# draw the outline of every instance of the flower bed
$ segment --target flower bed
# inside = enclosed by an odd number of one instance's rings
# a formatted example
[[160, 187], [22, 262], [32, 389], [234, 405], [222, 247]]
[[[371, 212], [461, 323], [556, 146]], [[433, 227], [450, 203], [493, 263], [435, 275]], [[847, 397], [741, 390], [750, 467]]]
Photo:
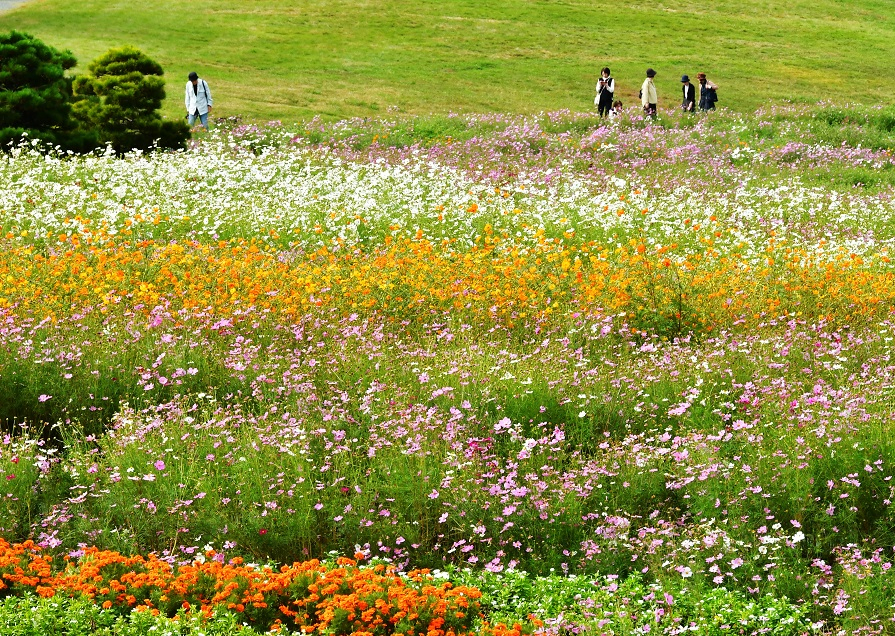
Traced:
[[[0, 539], [0, 589], [6, 594], [19, 594], [31, 590], [45, 598], [61, 595], [83, 595], [105, 609], [117, 608], [124, 612], [134, 609], [173, 616], [181, 609], [208, 614], [221, 607], [239, 614], [251, 625], [267, 630], [281, 624], [308, 633], [426, 634], [430, 636], [459, 636], [472, 633], [480, 614], [478, 589], [436, 581], [427, 570], [412, 571], [400, 577], [393, 568], [380, 564], [362, 568], [354, 559], [340, 558], [333, 567], [312, 560], [276, 569], [245, 564], [239, 557], [222, 564], [213, 551], [205, 555], [206, 559], [174, 566], [153, 556], [127, 556], [114, 552], [85, 547], [77, 557], [53, 558], [32, 542], [13, 545]], [[518, 633], [521, 628], [486, 628], [495, 635]]]
[[[0, 537], [70, 554], [94, 547], [70, 572], [115, 554], [93, 593], [109, 610], [148, 605], [167, 616], [186, 602], [195, 616], [223, 590], [201, 568], [242, 568], [236, 560], [306, 564], [332, 553], [387, 559], [401, 570], [474, 568], [472, 582], [490, 576], [548, 581], [519, 589], [576, 588], [564, 606], [521, 602], [556, 629], [677, 629], [689, 621], [705, 626], [757, 616], [850, 631], [876, 628], [891, 605], [889, 565], [895, 540], [893, 406], [895, 197], [887, 110], [849, 111], [849, 123], [822, 108], [646, 121], [630, 115], [608, 126], [586, 113], [442, 118], [451, 138], [420, 137], [424, 121], [387, 120], [219, 129], [183, 153], [70, 158], [16, 147], [0, 162], [0, 414], [9, 432], [0, 442]], [[320, 623], [319, 611], [267, 590], [244, 571], [216, 608], [262, 624]], [[124, 579], [127, 570], [180, 582], [174, 588], [134, 591]], [[326, 606], [329, 627], [377, 607]], [[481, 613], [513, 623], [507, 606], [478, 600]], [[408, 591], [442, 584], [405, 580]], [[300, 576], [326, 578], [333, 565]], [[68, 571], [50, 568], [47, 582]]]

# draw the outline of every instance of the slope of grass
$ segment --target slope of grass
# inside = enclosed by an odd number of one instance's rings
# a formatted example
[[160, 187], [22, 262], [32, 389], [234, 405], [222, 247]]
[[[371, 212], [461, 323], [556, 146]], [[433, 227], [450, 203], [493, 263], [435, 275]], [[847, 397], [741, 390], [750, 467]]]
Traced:
[[525, 112], [556, 108], [585, 109], [592, 103], [594, 80], [603, 64], [611, 66], [618, 79], [621, 100], [633, 103], [646, 66], [656, 67], [660, 101], [667, 107], [678, 101], [679, 75], [704, 70], [721, 85], [721, 106], [750, 111], [766, 100], [814, 101], [841, 97], [871, 103], [888, 99], [887, 64], [895, 55], [895, 14], [891, 0], [722, 0], [712, 3], [676, 0], [637, 4], [592, 0], [299, 0], [195, 0], [191, 2], [96, 0], [36, 0], [0, 16], [0, 31], [13, 28], [29, 31], [58, 47], [71, 48], [83, 66], [113, 45], [134, 44], [159, 60], [168, 71], [169, 94], [165, 109], [168, 116], [180, 116], [185, 75], [194, 69], [210, 80], [220, 115], [240, 114], [249, 118], [295, 120], [318, 114], [328, 118], [382, 114], [391, 106], [407, 112], [488, 111]]

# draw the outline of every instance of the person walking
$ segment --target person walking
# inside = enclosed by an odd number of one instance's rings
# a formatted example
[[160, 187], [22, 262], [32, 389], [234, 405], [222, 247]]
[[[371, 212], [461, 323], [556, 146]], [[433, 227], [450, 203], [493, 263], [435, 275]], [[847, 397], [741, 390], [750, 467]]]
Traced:
[[642, 106], [645, 113], [652, 118], [656, 119], [657, 113], [657, 92], [653, 80], [656, 74], [655, 69], [649, 68], [646, 71], [646, 78], [642, 85], [640, 93]]
[[615, 86], [615, 80], [611, 77], [611, 73], [609, 67], [604, 67], [601, 72], [601, 75], [596, 86], [596, 93], [595, 103], [598, 107], [598, 113], [601, 118], [607, 116], [612, 108]]
[[708, 80], [704, 72], [697, 73], [697, 79], [700, 85], [700, 90], [699, 107], [700, 111], [705, 112], [715, 109], [715, 105], [718, 100], [717, 93], [717, 85]]
[[681, 78], [683, 98], [682, 103], [682, 110], [686, 112], [694, 112], [696, 107], [695, 92], [695, 87], [690, 82], [689, 76], [685, 74]]
[[197, 118], [203, 127], [208, 131], [208, 115], [212, 108], [213, 101], [208, 84], [204, 79], [199, 78], [196, 72], [190, 72], [188, 78], [185, 89], [185, 104], [187, 112], [188, 123], [192, 128]]

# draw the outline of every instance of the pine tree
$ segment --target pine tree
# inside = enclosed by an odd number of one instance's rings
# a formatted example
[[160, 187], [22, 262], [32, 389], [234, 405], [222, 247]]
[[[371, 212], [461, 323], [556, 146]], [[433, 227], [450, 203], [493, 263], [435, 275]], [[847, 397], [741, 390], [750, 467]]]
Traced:
[[59, 144], [66, 148], [81, 149], [90, 144], [90, 135], [77, 132], [71, 116], [72, 81], [65, 76], [65, 71], [75, 66], [76, 60], [70, 51], [60, 51], [25, 33], [13, 31], [5, 34], [0, 34], [0, 148], [5, 149], [25, 136], [53, 145]]
[[95, 131], [101, 143], [109, 143], [118, 153], [135, 149], [148, 150], [156, 144], [163, 148], [183, 148], [189, 136], [189, 128], [184, 121], [164, 121], [159, 112], [165, 96], [162, 66], [134, 47], [124, 47], [111, 50], [90, 64], [87, 75], [75, 78], [73, 89], [74, 96], [73, 115], [83, 128]]

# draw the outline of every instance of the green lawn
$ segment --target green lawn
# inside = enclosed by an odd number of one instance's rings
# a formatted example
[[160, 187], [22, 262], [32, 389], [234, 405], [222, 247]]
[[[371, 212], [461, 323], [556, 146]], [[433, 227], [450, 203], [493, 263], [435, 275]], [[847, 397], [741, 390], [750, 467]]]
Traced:
[[328, 118], [381, 115], [391, 106], [410, 113], [461, 111], [525, 111], [592, 108], [594, 80], [603, 64], [613, 67], [622, 100], [633, 104], [647, 65], [656, 68], [660, 102], [667, 105], [679, 101], [679, 75], [703, 70], [721, 86], [719, 105], [745, 111], [754, 109], [766, 99], [806, 101], [835, 98], [875, 104], [891, 97], [889, 70], [895, 55], [895, 1], [886, 0], [719, 0], [711, 3], [683, 0], [657, 0], [646, 4], [597, 0], [197, 0], [182, 2], [157, 0], [36, 0], [0, 16], [0, 30], [23, 29], [58, 47], [72, 49], [82, 66], [109, 48], [130, 43], [146, 51], [166, 67], [169, 86], [166, 114], [179, 116], [187, 72], [195, 69], [210, 82], [220, 115], [240, 114], [249, 118], [295, 120], [318, 114]]

